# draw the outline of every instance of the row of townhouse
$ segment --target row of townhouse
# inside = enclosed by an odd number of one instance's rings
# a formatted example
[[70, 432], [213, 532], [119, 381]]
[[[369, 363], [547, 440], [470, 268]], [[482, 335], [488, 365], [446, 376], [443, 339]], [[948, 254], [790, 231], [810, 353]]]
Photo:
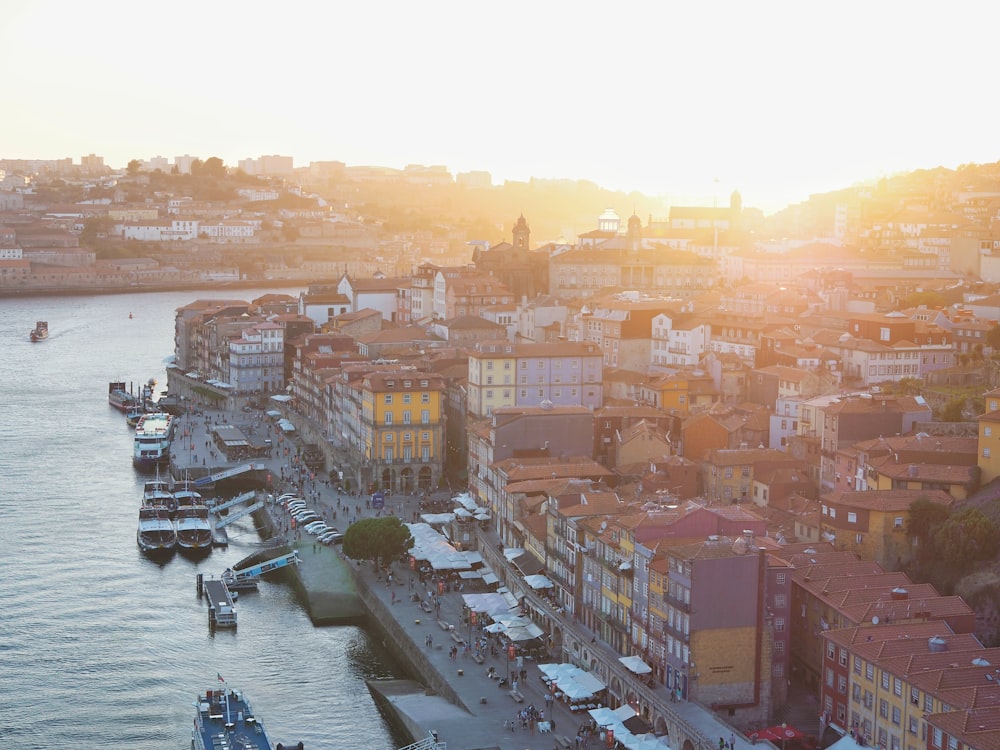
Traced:
[[113, 227], [112, 232], [121, 239], [145, 242], [170, 242], [203, 239], [221, 243], [249, 243], [259, 240], [260, 222], [253, 220], [227, 220], [207, 221], [183, 218], [174, 218], [169, 220], [157, 219], [148, 219], [136, 221], [125, 221]]

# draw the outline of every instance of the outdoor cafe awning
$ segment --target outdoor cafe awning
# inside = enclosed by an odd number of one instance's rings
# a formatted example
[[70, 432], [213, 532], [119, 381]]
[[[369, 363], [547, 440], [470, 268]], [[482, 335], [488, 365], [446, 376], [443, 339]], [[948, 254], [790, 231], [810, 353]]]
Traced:
[[553, 588], [553, 582], [547, 577], [544, 575], [536, 574], [534, 575], [525, 575], [525, 581], [532, 589], [538, 589]]
[[651, 667], [644, 662], [639, 656], [632, 656], [620, 657], [619, 660], [626, 668], [636, 674], [647, 674], [652, 671]]

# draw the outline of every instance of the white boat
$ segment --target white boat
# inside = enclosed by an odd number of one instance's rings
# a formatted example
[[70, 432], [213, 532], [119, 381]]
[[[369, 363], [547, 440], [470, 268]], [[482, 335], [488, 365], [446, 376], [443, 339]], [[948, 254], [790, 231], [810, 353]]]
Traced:
[[177, 540], [176, 533], [167, 508], [163, 506], [145, 505], [139, 508], [139, 518], [137, 532], [137, 543], [141, 550], [149, 556], [166, 556], [174, 552]]
[[173, 437], [174, 419], [172, 415], [161, 413], [149, 413], [140, 418], [136, 425], [135, 430], [133, 449], [133, 463], [136, 468], [142, 470], [151, 470], [168, 461], [170, 456], [170, 447]]
[[209, 511], [207, 505], [197, 504], [178, 505], [175, 518], [175, 526], [178, 548], [182, 553], [195, 554], [207, 553], [212, 547], [212, 526], [209, 519]]

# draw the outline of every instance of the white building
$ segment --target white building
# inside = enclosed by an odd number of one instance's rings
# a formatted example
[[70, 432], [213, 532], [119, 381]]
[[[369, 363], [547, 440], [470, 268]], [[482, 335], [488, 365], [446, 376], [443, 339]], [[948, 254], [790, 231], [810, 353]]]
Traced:
[[120, 226], [120, 234], [123, 239], [132, 239], [140, 241], [152, 241], [156, 242], [175, 241], [184, 241], [196, 239], [199, 231], [199, 222], [192, 220], [183, 220], [176, 219], [169, 221], [162, 220], [133, 222], [126, 222]]
[[228, 340], [228, 371], [226, 379], [236, 393], [276, 393], [284, 387], [284, 327], [273, 323], [264, 322], [243, 330], [239, 337]]
[[662, 313], [652, 318], [652, 338], [651, 365], [697, 365], [703, 355], [708, 350], [711, 336], [711, 328], [708, 324], [666, 313]]

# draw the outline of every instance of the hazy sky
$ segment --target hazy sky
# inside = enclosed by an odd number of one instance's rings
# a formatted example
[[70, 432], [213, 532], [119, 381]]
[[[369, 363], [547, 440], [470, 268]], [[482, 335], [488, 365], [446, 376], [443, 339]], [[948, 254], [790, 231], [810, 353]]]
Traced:
[[996, 44], [1000, 4], [799, 0], [795, 2], [559, 2], [544, 0], [500, 2], [270, 2], [211, 0], [152, 3], [110, 0], [25, 0], [6, 4], [0, 23], [0, 158], [62, 158], [97, 153], [112, 167], [159, 155], [218, 156], [229, 165], [264, 154], [292, 155], [298, 167], [318, 159], [398, 167], [411, 163], [447, 165], [452, 171], [488, 170], [496, 182], [533, 177], [588, 178], [605, 187], [709, 201], [739, 188], [746, 204], [771, 211], [816, 193], [902, 170], [1000, 160]]

